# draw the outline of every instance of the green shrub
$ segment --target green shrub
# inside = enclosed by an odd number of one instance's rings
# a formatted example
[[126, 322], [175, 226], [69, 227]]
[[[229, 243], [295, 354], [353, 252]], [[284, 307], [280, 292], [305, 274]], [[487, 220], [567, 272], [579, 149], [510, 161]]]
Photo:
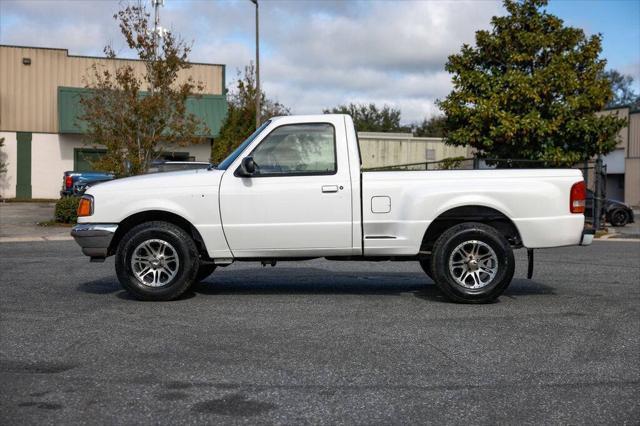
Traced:
[[55, 221], [61, 223], [76, 223], [77, 219], [77, 210], [80, 198], [71, 196], [69, 197], [64, 197], [57, 201], [55, 207]]

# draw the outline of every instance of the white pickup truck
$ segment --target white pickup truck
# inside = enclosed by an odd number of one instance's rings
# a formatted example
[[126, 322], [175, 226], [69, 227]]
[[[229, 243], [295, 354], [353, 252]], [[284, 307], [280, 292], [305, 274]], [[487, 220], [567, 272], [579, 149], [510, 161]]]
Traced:
[[593, 231], [584, 229], [585, 188], [581, 171], [568, 169], [362, 172], [357, 136], [351, 117], [344, 115], [280, 116], [267, 121], [215, 168], [145, 175], [106, 182], [90, 188], [80, 201], [78, 224], [71, 232], [85, 254], [96, 262], [114, 254], [116, 273], [123, 287], [140, 300], [168, 300], [177, 298], [194, 283], [206, 278], [218, 266], [226, 266], [235, 261], [254, 261], [273, 264], [279, 260], [303, 260], [322, 257], [332, 260], [416, 260], [450, 300], [477, 304], [495, 299], [507, 288], [514, 274], [513, 249], [525, 247], [529, 249], [591, 244]]

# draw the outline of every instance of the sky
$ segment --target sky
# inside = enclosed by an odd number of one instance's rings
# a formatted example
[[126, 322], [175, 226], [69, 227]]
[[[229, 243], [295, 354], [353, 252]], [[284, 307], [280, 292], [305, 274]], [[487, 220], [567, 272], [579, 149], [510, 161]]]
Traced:
[[[344, 0], [260, 0], [260, 16], [261, 80], [267, 96], [288, 106], [294, 114], [320, 113], [323, 109], [351, 102], [385, 104], [401, 109], [403, 123], [416, 122], [439, 113], [434, 101], [445, 97], [451, 88], [450, 77], [443, 68], [449, 55], [458, 52], [463, 43], [473, 44], [475, 31], [490, 28], [490, 17], [505, 13], [500, 1], [488, 0]], [[120, 56], [131, 58], [112, 16], [124, 4], [122, 0], [0, 0], [0, 44], [64, 48], [77, 55], [101, 55], [104, 45], [111, 44]], [[254, 6], [249, 0], [167, 0], [160, 12], [162, 25], [193, 44], [191, 61], [227, 64], [227, 87], [231, 88], [239, 70], [255, 59]], [[548, 11], [562, 18], [567, 24], [583, 28], [587, 34], [601, 33], [603, 37], [603, 56], [609, 66], [635, 78], [635, 89], [640, 92], [640, 0], [550, 0]]]

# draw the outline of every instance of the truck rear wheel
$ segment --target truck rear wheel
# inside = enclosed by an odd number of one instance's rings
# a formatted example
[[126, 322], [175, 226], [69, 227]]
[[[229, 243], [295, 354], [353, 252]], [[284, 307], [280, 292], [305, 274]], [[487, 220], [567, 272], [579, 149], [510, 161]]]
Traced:
[[195, 281], [200, 266], [197, 248], [193, 240], [184, 230], [177, 226], [166, 222], [154, 221], [139, 225], [131, 229], [122, 239], [117, 249], [115, 265], [118, 278], [123, 287], [137, 299], [144, 300], [162, 301], [175, 299], [185, 292]]
[[450, 300], [463, 303], [486, 303], [494, 300], [501, 295], [511, 282], [515, 268], [515, 263], [512, 249], [506, 238], [495, 229], [482, 223], [469, 222], [453, 226], [444, 232], [438, 239], [434, 245], [431, 258], [431, 265], [432, 277], [439, 288]]

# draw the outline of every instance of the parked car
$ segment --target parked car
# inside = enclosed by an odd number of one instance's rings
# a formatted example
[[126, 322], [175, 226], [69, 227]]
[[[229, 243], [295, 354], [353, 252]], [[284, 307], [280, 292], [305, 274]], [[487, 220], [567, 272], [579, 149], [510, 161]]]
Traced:
[[115, 269], [120, 282], [135, 297], [146, 300], [168, 300], [177, 298], [192, 285], [212, 273], [216, 267], [239, 261], [256, 261], [274, 265], [279, 260], [303, 260], [322, 257], [342, 261], [417, 261], [447, 297], [456, 302], [483, 303], [496, 299], [512, 281], [515, 265], [513, 250], [524, 247], [529, 249], [591, 244], [594, 230], [584, 229], [585, 185], [579, 169], [394, 171], [362, 172], [356, 132], [350, 116], [336, 114], [270, 118], [215, 168], [144, 175], [107, 182], [89, 189], [78, 204], [78, 224], [71, 232], [85, 254], [97, 262], [115, 254]]
[[63, 175], [62, 188], [60, 192], [60, 196], [78, 196], [82, 195], [88, 186], [101, 182], [112, 180], [116, 177], [114, 174], [102, 172], [90, 172], [66, 171]]
[[175, 171], [181, 170], [204, 169], [211, 167], [211, 164], [207, 162], [185, 161], [158, 161], [151, 164], [153, 165], [149, 168], [148, 173], [153, 173]]
[[[620, 227], [634, 222], [634, 215], [633, 210], [629, 205], [619, 201], [606, 198], [603, 202], [603, 218], [613, 226]], [[592, 190], [587, 190], [585, 212], [585, 216], [590, 218], [593, 217], [594, 199], [594, 194]]]

